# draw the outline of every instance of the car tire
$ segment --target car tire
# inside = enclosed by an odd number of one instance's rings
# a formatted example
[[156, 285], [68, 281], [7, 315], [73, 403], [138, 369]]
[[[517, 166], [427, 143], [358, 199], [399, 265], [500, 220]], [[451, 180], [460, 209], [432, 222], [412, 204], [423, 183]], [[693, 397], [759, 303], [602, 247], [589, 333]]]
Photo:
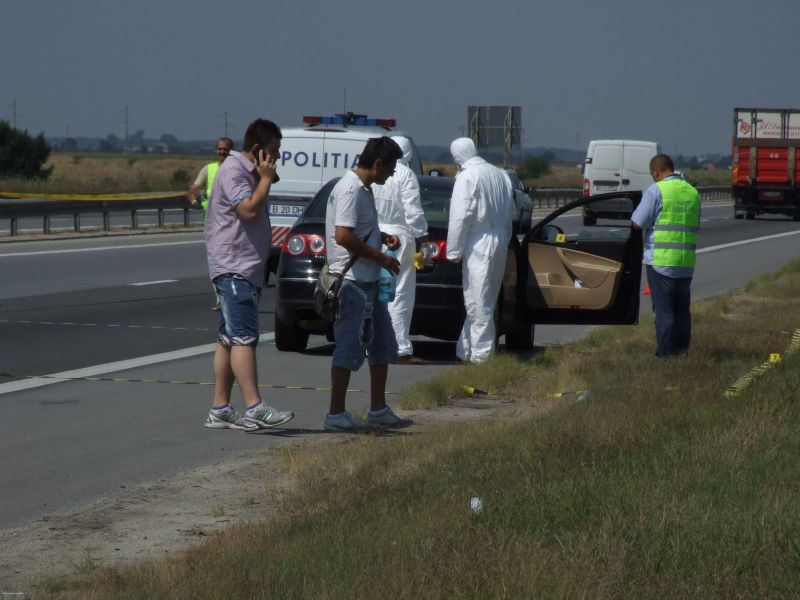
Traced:
[[755, 212], [749, 211], [747, 212], [746, 213], [746, 219], [749, 220], [754, 220], [756, 215]]
[[274, 331], [276, 348], [280, 351], [293, 352], [301, 352], [306, 349], [309, 337], [309, 332], [297, 327], [288, 326], [275, 315], [275, 326]]
[[800, 212], [795, 212], [792, 216], [793, 221], [800, 221]]
[[583, 225], [586, 226], [592, 226], [596, 225], [597, 221], [596, 217], [587, 216], [583, 216]]
[[530, 324], [505, 333], [505, 345], [507, 350], [522, 352], [529, 352], [534, 350], [534, 344], [535, 324]]
[[738, 213], [738, 212], [734, 214], [734, 218], [740, 220], [744, 218], [744, 213]]

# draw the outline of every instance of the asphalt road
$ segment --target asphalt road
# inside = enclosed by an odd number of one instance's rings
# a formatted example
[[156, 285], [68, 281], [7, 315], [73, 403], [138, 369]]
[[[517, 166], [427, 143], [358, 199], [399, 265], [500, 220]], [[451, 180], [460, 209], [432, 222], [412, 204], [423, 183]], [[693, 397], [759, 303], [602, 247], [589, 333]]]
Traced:
[[[328, 387], [331, 345], [314, 336], [308, 353], [278, 353], [270, 342], [275, 289], [267, 286], [260, 309], [265, 340], [258, 352], [261, 382], [275, 387], [263, 389], [267, 401], [298, 414], [288, 429], [262, 434], [205, 430], [202, 425], [211, 396], [211, 355], [207, 347], [214, 343], [217, 315], [210, 310], [214, 298], [206, 274], [204, 247], [199, 232], [64, 240], [0, 243], [0, 371], [12, 376], [0, 380], [0, 400], [5, 418], [0, 423], [0, 528], [12, 527], [115, 492], [121, 487], [163, 477], [180, 470], [261, 449], [292, 436], [319, 434], [328, 399]], [[781, 217], [751, 221], [734, 221], [730, 204], [704, 208], [698, 268], [692, 290], [696, 298], [732, 289], [797, 257], [800, 224]], [[416, 352], [432, 361], [427, 367], [392, 367], [387, 388], [393, 393], [448, 366], [454, 355], [452, 343], [416, 340]], [[104, 365], [127, 360], [124, 364], [94, 370], [118, 381], [25, 379]], [[572, 339], [586, 328], [549, 326], [537, 328], [537, 344], [547, 345]], [[367, 390], [367, 372], [355, 373], [350, 388]], [[365, 407], [366, 393], [350, 393], [351, 407]], [[130, 380], [182, 381], [190, 383], [146, 383]], [[54, 384], [23, 389], [18, 386], [41, 383]], [[184, 354], [152, 357], [189, 348]]]

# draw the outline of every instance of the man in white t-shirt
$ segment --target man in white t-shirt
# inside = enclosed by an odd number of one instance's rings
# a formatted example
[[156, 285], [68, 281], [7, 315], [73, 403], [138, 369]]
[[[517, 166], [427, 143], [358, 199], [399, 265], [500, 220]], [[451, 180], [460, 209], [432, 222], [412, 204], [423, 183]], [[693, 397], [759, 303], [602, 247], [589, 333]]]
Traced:
[[[380, 267], [385, 268], [394, 274], [399, 272], [398, 260], [380, 251], [383, 244], [394, 250], [400, 246], [396, 235], [382, 233], [378, 226], [378, 216], [371, 188], [372, 183], [383, 184], [391, 176], [402, 153], [396, 142], [385, 136], [370, 139], [362, 152], [356, 169], [345, 174], [330, 193], [326, 214], [326, 239], [328, 264], [331, 272], [342, 273], [353, 256], [357, 258], [345, 275], [339, 294], [339, 315], [333, 325], [336, 344], [333, 354], [331, 373], [332, 385], [330, 408], [324, 424], [325, 431], [361, 432], [379, 428], [400, 428], [410, 425], [411, 421], [399, 418], [385, 402], [385, 390], [389, 364], [396, 361], [398, 347], [386, 303], [377, 300], [377, 283]], [[368, 359], [371, 384], [370, 409], [366, 423], [359, 422], [345, 409], [346, 393], [351, 373], [363, 364], [366, 355]]]

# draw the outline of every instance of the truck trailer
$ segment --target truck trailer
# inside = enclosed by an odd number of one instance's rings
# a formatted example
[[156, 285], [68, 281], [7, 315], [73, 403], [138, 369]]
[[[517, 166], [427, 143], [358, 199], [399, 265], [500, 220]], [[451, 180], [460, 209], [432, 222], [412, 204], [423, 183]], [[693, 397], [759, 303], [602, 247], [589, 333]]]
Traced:
[[734, 201], [734, 216], [738, 219], [753, 219], [759, 214], [781, 214], [790, 216], [796, 221], [800, 221], [800, 152], [800, 109], [734, 108], [734, 132], [732, 144], [732, 194]]

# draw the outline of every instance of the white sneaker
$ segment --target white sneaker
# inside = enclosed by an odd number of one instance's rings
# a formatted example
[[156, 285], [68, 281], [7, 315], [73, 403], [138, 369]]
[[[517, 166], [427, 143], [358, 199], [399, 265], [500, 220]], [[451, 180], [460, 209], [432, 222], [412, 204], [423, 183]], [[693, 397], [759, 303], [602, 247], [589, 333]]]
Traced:
[[210, 410], [207, 419], [205, 423], [205, 427], [219, 429], [234, 429], [248, 431], [254, 431], [259, 429], [258, 425], [249, 423], [239, 412], [232, 408], [225, 411], [216, 411]]
[[413, 421], [409, 419], [403, 419], [397, 416], [387, 404], [386, 408], [379, 412], [379, 414], [374, 414], [371, 410], [368, 414], [367, 423], [373, 427], [395, 429], [399, 429], [407, 427], [413, 424]]
[[333, 415], [328, 414], [325, 419], [324, 426], [324, 430], [330, 432], [339, 432], [364, 433], [374, 430], [371, 425], [357, 421], [349, 411], [342, 411], [344, 412]]
[[258, 428], [269, 428], [281, 425], [292, 419], [295, 414], [291, 411], [281, 411], [267, 405], [262, 402], [251, 410], [247, 411], [244, 418], [247, 423], [254, 425]]

